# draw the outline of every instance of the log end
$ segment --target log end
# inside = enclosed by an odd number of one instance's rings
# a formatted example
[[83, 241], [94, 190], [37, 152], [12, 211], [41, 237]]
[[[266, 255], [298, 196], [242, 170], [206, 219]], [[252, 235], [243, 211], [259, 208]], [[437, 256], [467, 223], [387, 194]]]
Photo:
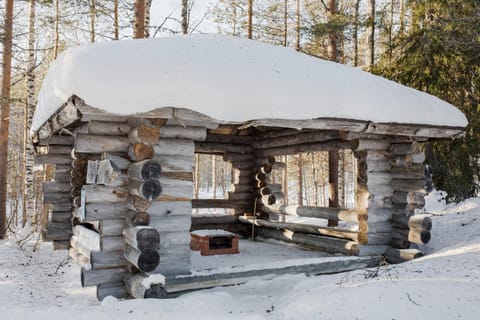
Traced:
[[149, 272], [154, 271], [159, 264], [160, 260], [160, 256], [158, 252], [158, 251], [151, 249], [146, 249], [141, 251], [141, 253], [138, 259], [138, 263], [137, 267], [138, 267], [140, 271], [147, 272]]

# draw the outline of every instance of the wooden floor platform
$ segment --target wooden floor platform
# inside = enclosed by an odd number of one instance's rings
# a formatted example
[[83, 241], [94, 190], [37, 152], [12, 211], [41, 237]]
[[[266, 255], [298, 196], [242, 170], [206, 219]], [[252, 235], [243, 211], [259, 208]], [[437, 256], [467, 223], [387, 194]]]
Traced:
[[357, 257], [333, 256], [318, 252], [302, 250], [294, 246], [269, 242], [240, 240], [240, 254], [213, 256], [202, 256], [197, 252], [192, 251], [192, 274], [173, 278], [166, 278], [164, 286], [158, 286], [152, 285], [151, 289], [146, 292], [145, 297], [158, 298], [163, 298], [180, 294], [184, 292], [221, 286], [238, 285], [254, 279], [270, 279], [278, 275], [293, 274], [317, 275], [338, 273], [378, 265], [378, 259], [370, 257]]

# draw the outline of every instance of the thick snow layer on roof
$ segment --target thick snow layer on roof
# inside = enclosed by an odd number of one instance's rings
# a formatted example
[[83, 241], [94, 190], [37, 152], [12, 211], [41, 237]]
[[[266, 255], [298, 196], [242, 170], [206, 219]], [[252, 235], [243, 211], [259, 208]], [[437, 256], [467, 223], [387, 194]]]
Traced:
[[40, 93], [32, 130], [37, 130], [71, 95], [77, 95], [90, 105], [112, 113], [124, 115], [144, 112], [163, 107], [174, 107], [191, 109], [221, 121], [242, 122], [257, 119], [281, 119], [300, 120], [326, 117], [370, 121], [384, 123], [400, 123], [463, 127], [468, 123], [465, 116], [453, 106], [435, 97], [357, 69], [305, 55], [292, 49], [275, 46], [241, 38], [211, 34], [110, 42], [83, 46], [67, 50], [52, 65], [46, 77]]

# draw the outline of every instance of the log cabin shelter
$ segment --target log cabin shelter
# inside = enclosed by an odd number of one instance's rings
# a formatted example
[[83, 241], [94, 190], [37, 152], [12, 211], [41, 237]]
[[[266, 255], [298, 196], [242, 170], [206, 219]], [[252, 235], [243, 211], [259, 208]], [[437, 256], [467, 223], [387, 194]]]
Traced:
[[[32, 125], [32, 136], [37, 152], [36, 161], [54, 167], [51, 179], [43, 184], [43, 201], [50, 215], [43, 239], [53, 242], [56, 248], [69, 249], [70, 256], [83, 266], [81, 277], [83, 286], [96, 286], [99, 300], [107, 295], [140, 297], [163, 296], [188, 290], [246, 282], [251, 277], [296, 272], [315, 274], [338, 272], [368, 266], [382, 255], [392, 262], [404, 261], [423, 255], [414, 244], [429, 242], [431, 221], [422, 209], [431, 184], [425, 172], [423, 145], [436, 139], [452, 139], [463, 135], [467, 124], [465, 116], [453, 106], [435, 97], [353, 68], [322, 60], [288, 49], [241, 38], [218, 35], [191, 35], [177, 37], [100, 43], [66, 50], [52, 65], [43, 83]], [[289, 195], [294, 187], [286, 174], [288, 158], [322, 154], [329, 164], [326, 197], [331, 203], [303, 205]], [[196, 197], [200, 178], [199, 155], [215, 155], [231, 166], [231, 185], [224, 198]], [[196, 261], [210, 259], [191, 250], [192, 231], [199, 242], [192, 249], [205, 245], [206, 254], [231, 248], [241, 236], [280, 240], [274, 244], [240, 239], [239, 254], [221, 255], [222, 272], [214, 262], [208, 272], [195, 266]], [[311, 250], [291, 253], [295, 260], [268, 264], [265, 260], [246, 259], [253, 264], [242, 268], [225, 269], [229, 259], [238, 261], [249, 250], [260, 259], [274, 254], [281, 243], [293, 243]], [[337, 171], [340, 152], [352, 156], [354, 180], [343, 179]], [[199, 209], [230, 209], [229, 215], [197, 215]], [[339, 188], [353, 200], [348, 206], [337, 203]], [[297, 250], [285, 244], [285, 250]]]

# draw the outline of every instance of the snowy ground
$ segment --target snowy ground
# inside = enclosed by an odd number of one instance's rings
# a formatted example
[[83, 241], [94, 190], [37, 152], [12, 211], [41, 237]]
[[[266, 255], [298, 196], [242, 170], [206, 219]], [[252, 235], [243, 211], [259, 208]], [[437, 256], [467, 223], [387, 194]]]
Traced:
[[480, 199], [471, 199], [458, 205], [445, 207], [439, 203], [429, 209], [434, 215], [432, 241], [423, 248], [429, 255], [418, 260], [400, 265], [383, 267], [377, 270], [361, 270], [349, 273], [325, 276], [307, 277], [301, 275], [276, 277], [272, 280], [255, 280], [244, 285], [200, 291], [184, 295], [174, 299], [162, 300], [121, 301], [107, 298], [102, 304], [96, 301], [93, 289], [84, 289], [80, 287], [78, 266], [65, 259], [65, 252], [52, 252], [47, 244], [37, 252], [23, 251], [9, 241], [0, 242], [0, 310], [11, 319], [51, 318], [56, 319], [180, 319], [389, 319], [480, 319]]

